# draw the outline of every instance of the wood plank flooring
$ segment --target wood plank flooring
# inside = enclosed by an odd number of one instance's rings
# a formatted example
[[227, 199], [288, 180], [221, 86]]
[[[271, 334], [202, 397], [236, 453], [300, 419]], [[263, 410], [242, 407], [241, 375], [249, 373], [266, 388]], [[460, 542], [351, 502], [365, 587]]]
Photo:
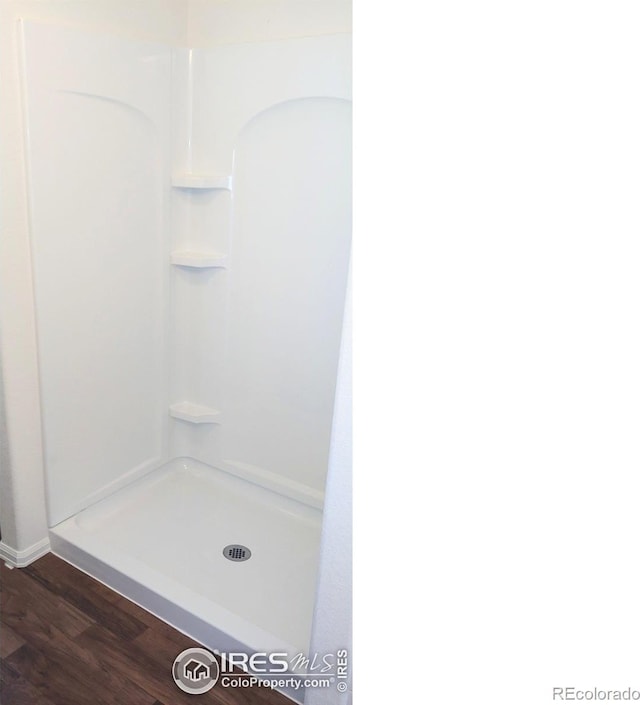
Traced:
[[184, 693], [175, 685], [171, 673], [172, 662], [182, 650], [200, 645], [134, 604], [52, 554], [48, 554], [26, 568], [9, 570], [4, 564], [0, 569], [0, 704], [5, 705], [195, 705], [292, 705], [292, 701], [281, 694], [266, 688], [214, 688], [206, 694], [195, 696]]

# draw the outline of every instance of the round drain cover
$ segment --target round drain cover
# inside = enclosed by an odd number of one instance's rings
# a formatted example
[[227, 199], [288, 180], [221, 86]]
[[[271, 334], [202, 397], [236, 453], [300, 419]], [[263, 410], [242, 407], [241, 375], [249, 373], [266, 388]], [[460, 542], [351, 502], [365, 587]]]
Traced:
[[251, 557], [251, 553], [250, 549], [245, 546], [238, 544], [232, 544], [227, 546], [223, 550], [223, 555], [229, 560], [238, 562], [247, 560]]

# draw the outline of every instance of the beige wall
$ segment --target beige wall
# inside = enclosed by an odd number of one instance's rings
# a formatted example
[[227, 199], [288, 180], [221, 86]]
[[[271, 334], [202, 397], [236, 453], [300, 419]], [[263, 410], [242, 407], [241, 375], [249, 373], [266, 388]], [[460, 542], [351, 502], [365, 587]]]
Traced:
[[351, 0], [189, 0], [188, 46], [197, 47], [208, 47], [221, 43], [240, 42], [347, 32], [351, 32]]

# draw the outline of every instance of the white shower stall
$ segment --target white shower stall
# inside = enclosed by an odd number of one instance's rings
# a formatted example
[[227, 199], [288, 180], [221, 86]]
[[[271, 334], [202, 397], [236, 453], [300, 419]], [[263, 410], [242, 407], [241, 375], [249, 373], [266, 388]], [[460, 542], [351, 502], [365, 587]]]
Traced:
[[[54, 552], [213, 649], [308, 653], [315, 599], [322, 514], [350, 254], [350, 35], [338, 34], [222, 44], [213, 48], [171, 47], [83, 29], [24, 20], [20, 27], [30, 229], [49, 540]], [[238, 545], [234, 561], [223, 550]]]

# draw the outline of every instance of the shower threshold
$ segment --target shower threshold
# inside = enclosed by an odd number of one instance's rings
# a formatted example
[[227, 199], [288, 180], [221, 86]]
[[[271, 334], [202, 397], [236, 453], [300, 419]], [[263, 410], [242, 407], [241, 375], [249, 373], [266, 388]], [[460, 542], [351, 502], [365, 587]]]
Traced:
[[[49, 530], [53, 552], [214, 651], [271, 652], [308, 653], [314, 601], [322, 512], [190, 458], [177, 458]], [[249, 560], [229, 560], [222, 551], [231, 544], [249, 548]]]

